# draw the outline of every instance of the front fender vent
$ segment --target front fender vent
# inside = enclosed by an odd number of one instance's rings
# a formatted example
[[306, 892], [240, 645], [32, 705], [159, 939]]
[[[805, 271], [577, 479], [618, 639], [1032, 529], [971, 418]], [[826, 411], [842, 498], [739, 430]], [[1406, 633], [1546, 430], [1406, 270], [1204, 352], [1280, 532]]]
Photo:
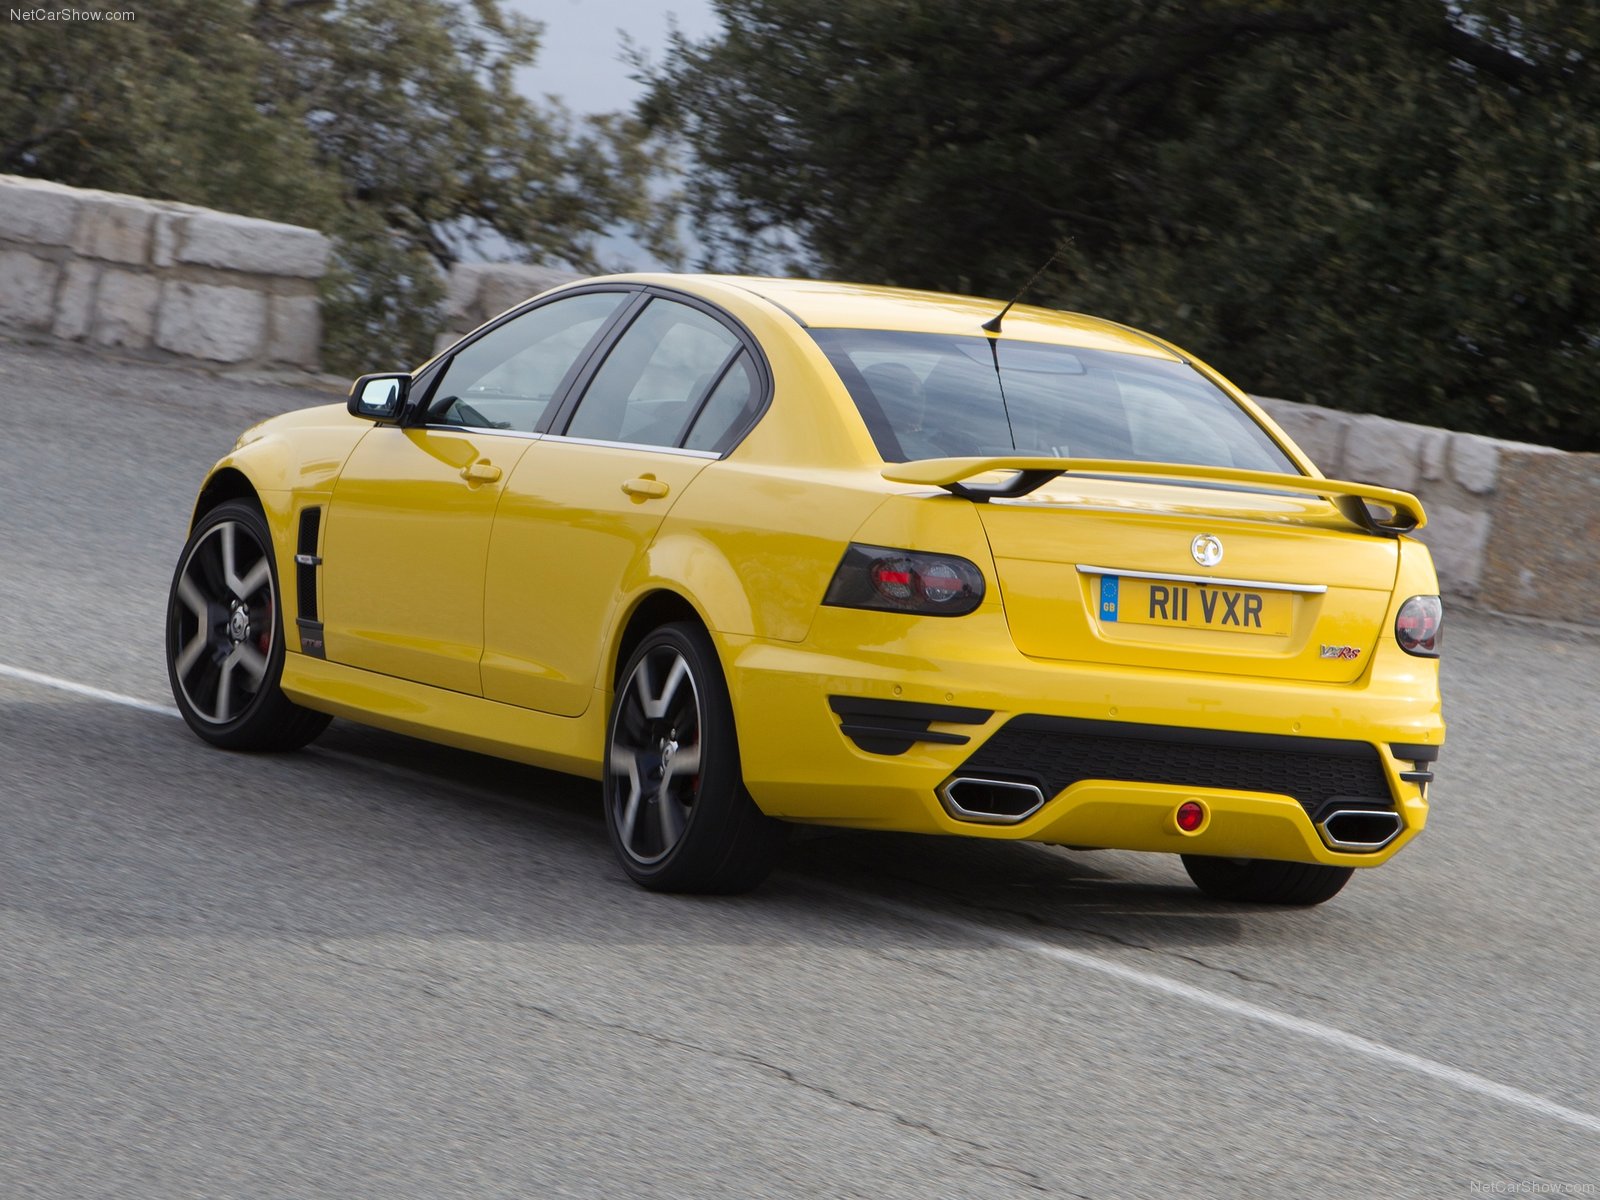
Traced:
[[296, 560], [297, 618], [313, 622], [318, 620], [318, 586], [317, 571], [322, 561], [318, 554], [322, 509], [319, 505], [301, 509], [298, 532]]

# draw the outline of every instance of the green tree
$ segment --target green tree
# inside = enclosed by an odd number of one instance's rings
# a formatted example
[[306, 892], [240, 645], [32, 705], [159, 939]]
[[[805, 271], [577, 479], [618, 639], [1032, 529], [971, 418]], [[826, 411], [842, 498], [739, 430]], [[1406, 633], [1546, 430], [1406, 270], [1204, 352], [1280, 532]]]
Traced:
[[1444, 0], [1358, 6], [1313, 0], [864, 0], [830, 7], [797, 0], [717, 0], [723, 31], [699, 43], [676, 36], [662, 65], [644, 70], [651, 87], [640, 116], [685, 140], [696, 161], [686, 192], [712, 264], [743, 269], [778, 266], [869, 280], [1008, 296], [1064, 240], [1068, 247], [1031, 298], [1133, 322], [1195, 348], [1245, 385], [1264, 393], [1589, 450], [1600, 449], [1600, 240], [1600, 9], [1579, 0]]
[[[320, 225], [333, 216], [338, 195], [337, 175], [317, 162], [310, 130], [263, 107], [262, 83], [268, 63], [268, 50], [254, 35], [251, 8], [234, 0], [167, 0], [147, 7], [133, 21], [35, 20], [0, 22], [0, 171]], [[67, 5], [27, 4], [26, 11], [64, 11]], [[93, 12], [96, 4], [72, 6]], [[128, 5], [97, 6], [121, 11]]]
[[417, 359], [428, 351], [443, 290], [438, 271], [475, 250], [593, 270], [600, 236], [617, 224], [631, 224], [654, 250], [670, 255], [670, 210], [651, 201], [645, 185], [656, 164], [637, 123], [619, 116], [574, 120], [554, 101], [536, 105], [513, 88], [513, 74], [538, 54], [537, 27], [487, 0], [161, 0], [128, 22], [36, 21], [0, 24], [0, 170], [182, 201], [319, 227], [336, 237], [335, 263], [325, 284], [328, 364], [341, 369]]

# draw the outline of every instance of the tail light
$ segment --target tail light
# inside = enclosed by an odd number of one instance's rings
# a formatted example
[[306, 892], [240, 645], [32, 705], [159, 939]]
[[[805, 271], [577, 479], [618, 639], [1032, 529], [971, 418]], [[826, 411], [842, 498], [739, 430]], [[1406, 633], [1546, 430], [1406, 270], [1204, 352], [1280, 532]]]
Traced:
[[1439, 657], [1442, 629], [1442, 605], [1439, 595], [1425, 595], [1408, 598], [1401, 607], [1395, 622], [1395, 634], [1400, 647], [1409, 654], [1424, 657]]
[[985, 590], [984, 578], [976, 565], [964, 558], [852, 543], [847, 549], [823, 598], [824, 605], [906, 612], [930, 615], [957, 616], [972, 612], [981, 603]]

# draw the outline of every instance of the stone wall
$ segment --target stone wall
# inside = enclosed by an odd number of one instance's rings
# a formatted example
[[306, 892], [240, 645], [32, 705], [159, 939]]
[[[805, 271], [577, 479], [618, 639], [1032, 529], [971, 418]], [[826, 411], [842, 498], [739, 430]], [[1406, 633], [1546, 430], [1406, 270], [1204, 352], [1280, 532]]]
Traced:
[[153, 357], [181, 357], [227, 366], [319, 368], [322, 325], [317, 289], [331, 250], [328, 238], [313, 230], [180, 204], [75, 188], [14, 176], [0, 176], [0, 329], [96, 345]]
[[1423, 501], [1429, 521], [1417, 536], [1431, 547], [1444, 592], [1497, 610], [1600, 626], [1600, 454], [1580, 454], [1278, 400], [1258, 398], [1270, 414], [1329, 477], [1374, 483], [1411, 492]]

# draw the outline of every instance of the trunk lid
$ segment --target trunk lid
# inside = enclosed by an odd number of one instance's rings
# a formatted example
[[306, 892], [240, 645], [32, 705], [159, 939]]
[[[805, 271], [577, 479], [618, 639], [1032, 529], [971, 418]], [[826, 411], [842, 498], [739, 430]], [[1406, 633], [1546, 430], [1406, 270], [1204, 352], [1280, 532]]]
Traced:
[[1025, 496], [993, 499], [977, 506], [991, 546], [1009, 629], [1019, 651], [1032, 657], [1345, 684], [1360, 678], [1382, 632], [1399, 563], [1395, 539], [1357, 530], [1335, 502], [1315, 494], [1063, 474]]

